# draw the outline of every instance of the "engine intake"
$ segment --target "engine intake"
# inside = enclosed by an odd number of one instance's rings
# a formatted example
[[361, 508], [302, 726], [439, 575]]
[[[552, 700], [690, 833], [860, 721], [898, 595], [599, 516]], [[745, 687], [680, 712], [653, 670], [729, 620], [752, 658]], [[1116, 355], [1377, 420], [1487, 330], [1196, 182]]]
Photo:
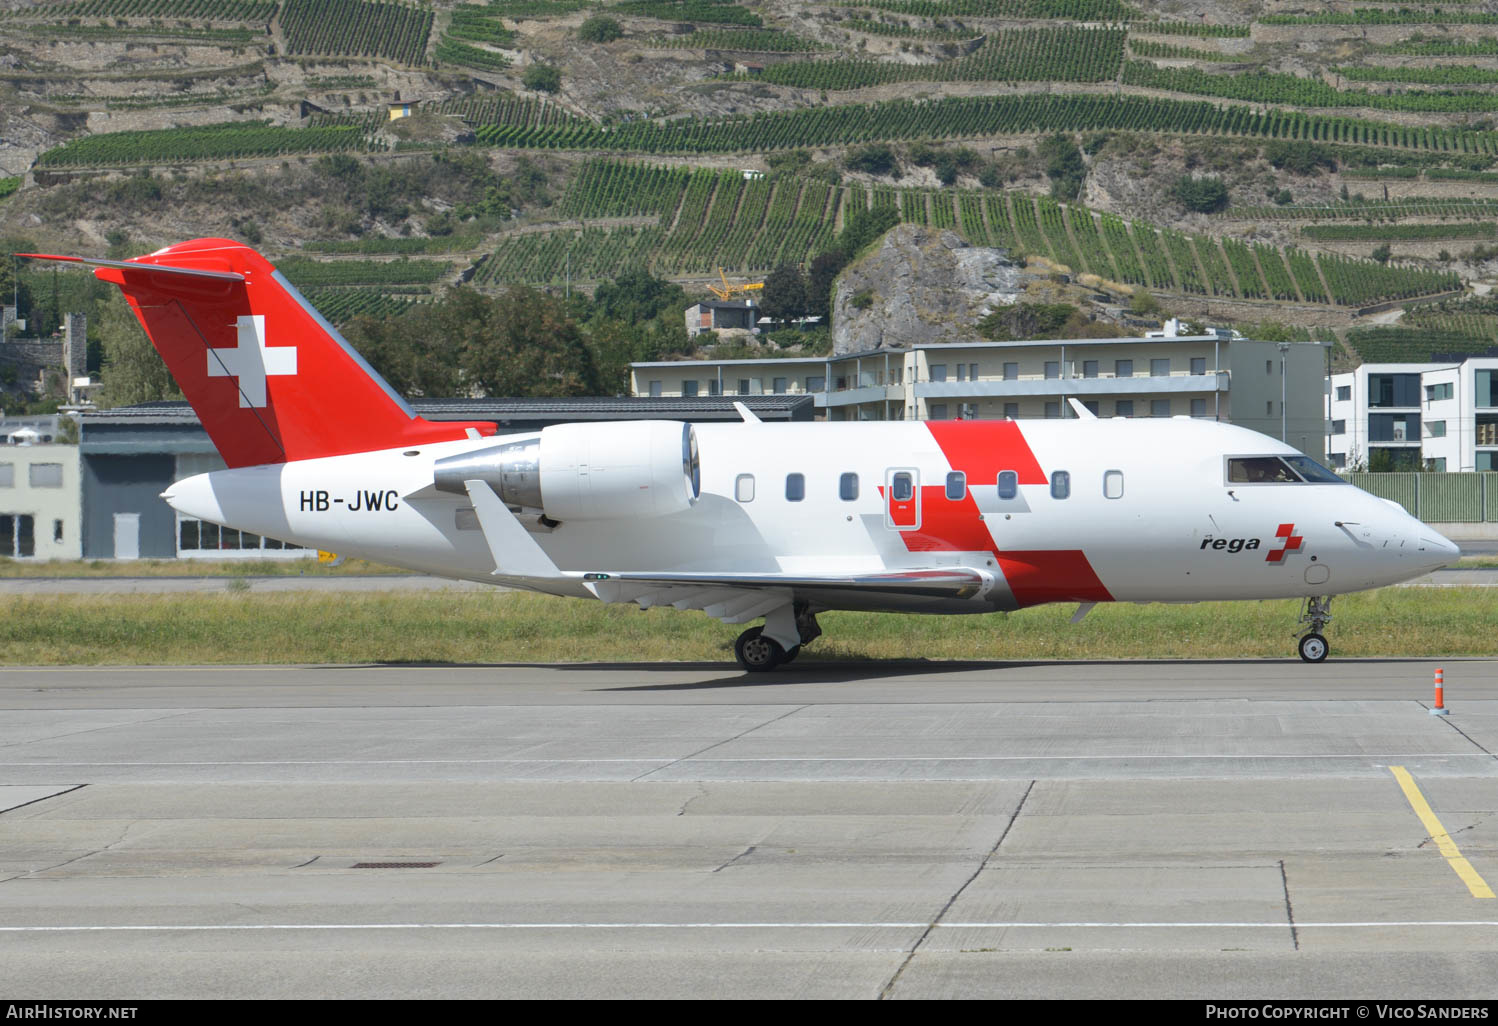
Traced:
[[700, 495], [700, 467], [697, 442], [693, 426], [677, 421], [631, 421], [596, 424], [557, 425], [543, 429], [540, 435], [435, 461], [433, 482], [439, 490], [466, 495], [465, 480], [485, 481], [506, 504], [539, 511], [555, 521], [661, 516], [688, 510]]

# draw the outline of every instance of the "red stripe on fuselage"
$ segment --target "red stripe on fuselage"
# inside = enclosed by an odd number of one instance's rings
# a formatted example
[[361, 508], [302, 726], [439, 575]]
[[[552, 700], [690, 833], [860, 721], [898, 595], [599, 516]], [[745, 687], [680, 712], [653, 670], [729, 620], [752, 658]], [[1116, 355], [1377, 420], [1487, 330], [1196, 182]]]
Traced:
[[1044, 484], [1048, 479], [1015, 421], [934, 421], [927, 423], [927, 428], [947, 459], [952, 469], [966, 474], [968, 485], [996, 483], [998, 471], [1015, 470], [1020, 484]]
[[921, 528], [900, 533], [910, 552], [952, 551], [993, 553], [1019, 608], [1053, 602], [1086, 602], [1114, 600], [1081, 549], [1001, 551], [995, 544], [993, 534], [979, 512], [971, 490], [975, 486], [994, 486], [1001, 470], [1014, 470], [1021, 485], [1044, 485], [1049, 481], [1016, 422], [955, 421], [926, 424], [953, 469], [965, 473], [968, 489], [960, 501], [949, 500], [942, 485], [922, 488]]

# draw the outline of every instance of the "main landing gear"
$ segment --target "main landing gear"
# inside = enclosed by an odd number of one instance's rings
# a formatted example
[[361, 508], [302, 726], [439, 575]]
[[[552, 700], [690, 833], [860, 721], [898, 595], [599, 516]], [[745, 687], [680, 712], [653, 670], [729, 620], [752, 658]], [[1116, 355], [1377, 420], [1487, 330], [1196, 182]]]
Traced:
[[[822, 634], [814, 614], [804, 602], [770, 613], [763, 627], [754, 627], [744, 631], [734, 642], [735, 655], [741, 667], [749, 673], [768, 672], [780, 665], [794, 661], [803, 646]], [[784, 643], [793, 633], [797, 640], [787, 647]], [[766, 631], [772, 631], [780, 637], [773, 637]]]
[[1298, 621], [1302, 626], [1296, 634], [1299, 638], [1298, 649], [1301, 658], [1308, 662], [1320, 662], [1325, 660], [1329, 653], [1329, 645], [1322, 632], [1326, 624], [1331, 621], [1330, 607], [1331, 597], [1307, 597]]

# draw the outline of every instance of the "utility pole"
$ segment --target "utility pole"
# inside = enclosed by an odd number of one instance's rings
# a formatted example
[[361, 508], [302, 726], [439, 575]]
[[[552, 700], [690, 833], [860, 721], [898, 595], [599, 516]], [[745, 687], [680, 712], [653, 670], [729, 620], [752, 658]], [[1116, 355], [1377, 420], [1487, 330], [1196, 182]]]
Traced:
[[1286, 370], [1286, 359], [1291, 343], [1281, 342], [1277, 344], [1281, 358], [1281, 413], [1282, 425], [1281, 438], [1282, 442], [1287, 442], [1287, 418], [1286, 401], [1287, 393]]

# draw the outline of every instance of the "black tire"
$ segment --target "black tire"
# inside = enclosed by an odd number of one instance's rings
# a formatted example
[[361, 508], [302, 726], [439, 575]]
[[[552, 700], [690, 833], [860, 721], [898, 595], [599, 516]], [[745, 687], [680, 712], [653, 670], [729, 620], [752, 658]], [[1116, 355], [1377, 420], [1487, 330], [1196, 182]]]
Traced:
[[756, 627], [744, 631], [735, 642], [735, 655], [740, 665], [745, 671], [753, 673], [770, 671], [786, 659], [785, 653], [779, 643], [770, 638], [762, 636], [762, 628]]
[[802, 646], [797, 644], [783, 656], [781, 663], [786, 664], [794, 661], [800, 653]]
[[1306, 662], [1317, 663], [1324, 661], [1329, 653], [1329, 646], [1324, 636], [1313, 632], [1305, 635], [1300, 639], [1298, 647], [1300, 657]]

